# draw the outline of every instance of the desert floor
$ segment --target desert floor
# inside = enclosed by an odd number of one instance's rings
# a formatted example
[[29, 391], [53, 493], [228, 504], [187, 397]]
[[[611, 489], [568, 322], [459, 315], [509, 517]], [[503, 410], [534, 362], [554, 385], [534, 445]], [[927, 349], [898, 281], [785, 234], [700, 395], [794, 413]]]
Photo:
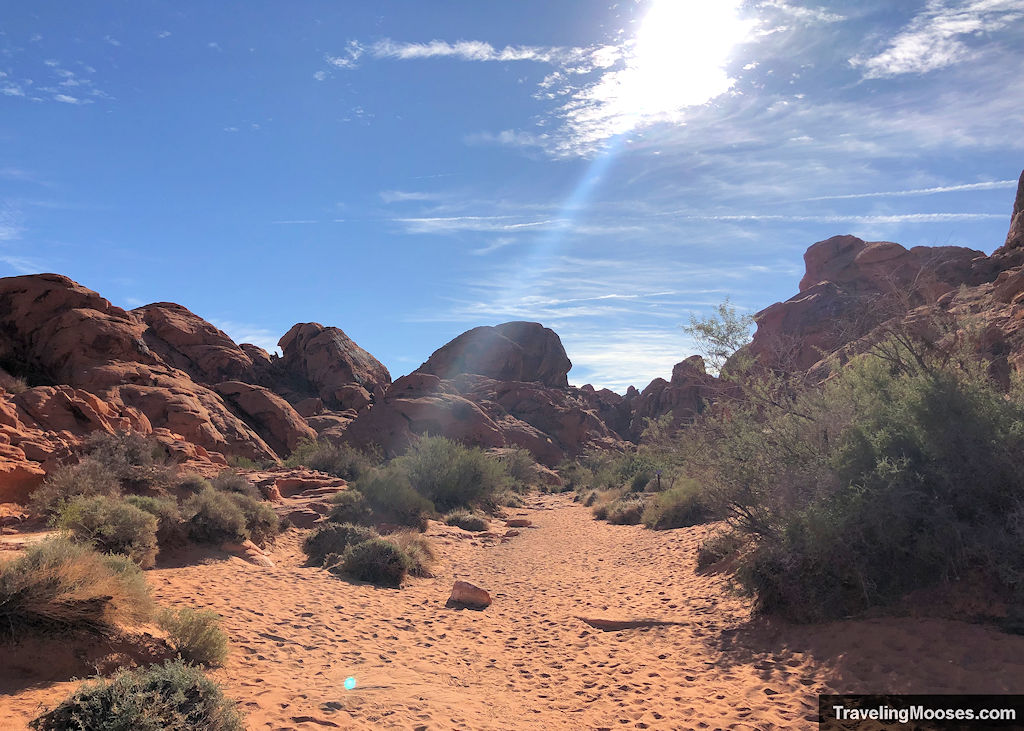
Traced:
[[[694, 573], [696, 549], [709, 527], [658, 532], [594, 521], [587, 510], [564, 496], [537, 496], [512, 514], [535, 524], [505, 542], [431, 522], [430, 532], [440, 556], [433, 579], [410, 579], [401, 591], [349, 583], [303, 564], [298, 530], [284, 535], [270, 554], [277, 567], [259, 568], [236, 558], [208, 559], [202, 564], [154, 569], [148, 575], [160, 603], [211, 608], [220, 613], [234, 648], [226, 666], [212, 673], [246, 713], [249, 729], [397, 728], [412, 729], [622, 729], [815, 729], [818, 692], [961, 693], [1024, 693], [1024, 638], [964, 622], [906, 617], [847, 621], [808, 627], [750, 618], [749, 603], [731, 592], [724, 577]], [[21, 729], [43, 704], [52, 704], [73, 690], [75, 683], [0, 684], [0, 729]], [[469, 581], [490, 590], [494, 603], [484, 611], [447, 609], [445, 603], [454, 579]], [[652, 619], [675, 623], [614, 631], [594, 630], [579, 618]], [[357, 680], [353, 691], [343, 686], [349, 676]]]

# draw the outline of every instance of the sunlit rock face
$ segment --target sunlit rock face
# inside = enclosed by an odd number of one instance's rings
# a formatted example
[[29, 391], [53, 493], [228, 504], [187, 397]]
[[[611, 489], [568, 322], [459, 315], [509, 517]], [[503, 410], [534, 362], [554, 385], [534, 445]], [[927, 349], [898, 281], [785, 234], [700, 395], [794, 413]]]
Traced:
[[475, 374], [502, 381], [539, 382], [549, 387], [562, 388], [568, 386], [567, 375], [572, 365], [557, 334], [552, 330], [534, 322], [509, 322], [494, 327], [484, 326], [467, 331], [433, 353], [417, 371], [449, 379], [461, 374]]

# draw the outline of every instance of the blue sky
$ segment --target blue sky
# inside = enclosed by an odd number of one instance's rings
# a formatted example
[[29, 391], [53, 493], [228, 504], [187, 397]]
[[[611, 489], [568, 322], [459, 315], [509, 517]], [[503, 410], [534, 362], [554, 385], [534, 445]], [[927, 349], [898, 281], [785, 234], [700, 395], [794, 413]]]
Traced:
[[1016, 179], [1024, 164], [1024, 0], [951, 0], [802, 3], [774, 0], [600, 2], [205, 2], [134, 0], [71, 3], [37, 0], [0, 9], [0, 276], [53, 270], [67, 275], [125, 307], [166, 300], [182, 303], [236, 338], [270, 348], [298, 320], [339, 326], [398, 375], [412, 371], [435, 349], [469, 327], [518, 319], [537, 320], [558, 331], [574, 364], [570, 383], [640, 388], [694, 350], [679, 326], [727, 297], [750, 312], [795, 294], [807, 245], [842, 232], [910, 245], [965, 245], [991, 252], [1005, 237]]

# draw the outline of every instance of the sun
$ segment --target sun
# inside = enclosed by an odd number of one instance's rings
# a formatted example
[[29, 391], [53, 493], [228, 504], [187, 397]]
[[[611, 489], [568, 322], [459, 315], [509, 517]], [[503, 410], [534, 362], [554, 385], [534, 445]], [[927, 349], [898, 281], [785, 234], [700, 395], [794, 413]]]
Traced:
[[740, 0], [656, 0], [646, 15], [636, 36], [626, 66], [617, 74], [619, 112], [633, 118], [635, 124], [678, 119], [685, 108], [703, 104], [729, 90], [734, 83], [725, 68], [734, 48], [750, 35], [754, 21], [739, 16]]

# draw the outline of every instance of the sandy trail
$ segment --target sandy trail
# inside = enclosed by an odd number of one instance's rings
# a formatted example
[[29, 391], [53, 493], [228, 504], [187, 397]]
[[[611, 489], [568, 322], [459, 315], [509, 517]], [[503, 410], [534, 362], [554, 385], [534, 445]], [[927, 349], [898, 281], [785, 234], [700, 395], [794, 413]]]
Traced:
[[[234, 646], [228, 665], [212, 674], [242, 706], [250, 729], [394, 728], [417, 729], [591, 728], [726, 729], [816, 728], [817, 692], [993, 693], [1024, 692], [1024, 638], [960, 622], [908, 618], [848, 621], [810, 627], [750, 620], [748, 602], [730, 593], [722, 576], [694, 573], [695, 551], [708, 527], [659, 532], [593, 521], [588, 510], [561, 496], [540, 496], [515, 513], [535, 523], [503, 544], [432, 522], [430, 533], [441, 555], [434, 579], [411, 579], [403, 590], [381, 589], [340, 580], [319, 569], [303, 567], [297, 531], [283, 537], [271, 554], [277, 568], [263, 570], [236, 559], [148, 572], [159, 602], [207, 607], [220, 613]], [[41, 702], [51, 703], [70, 692], [72, 683], [30, 688], [0, 700], [0, 727], [21, 728]], [[443, 606], [454, 579], [468, 580], [489, 590], [495, 602], [486, 611], [452, 610]], [[601, 632], [578, 619], [655, 620], [672, 623]], [[355, 690], [343, 688], [349, 675], [358, 681]]]

